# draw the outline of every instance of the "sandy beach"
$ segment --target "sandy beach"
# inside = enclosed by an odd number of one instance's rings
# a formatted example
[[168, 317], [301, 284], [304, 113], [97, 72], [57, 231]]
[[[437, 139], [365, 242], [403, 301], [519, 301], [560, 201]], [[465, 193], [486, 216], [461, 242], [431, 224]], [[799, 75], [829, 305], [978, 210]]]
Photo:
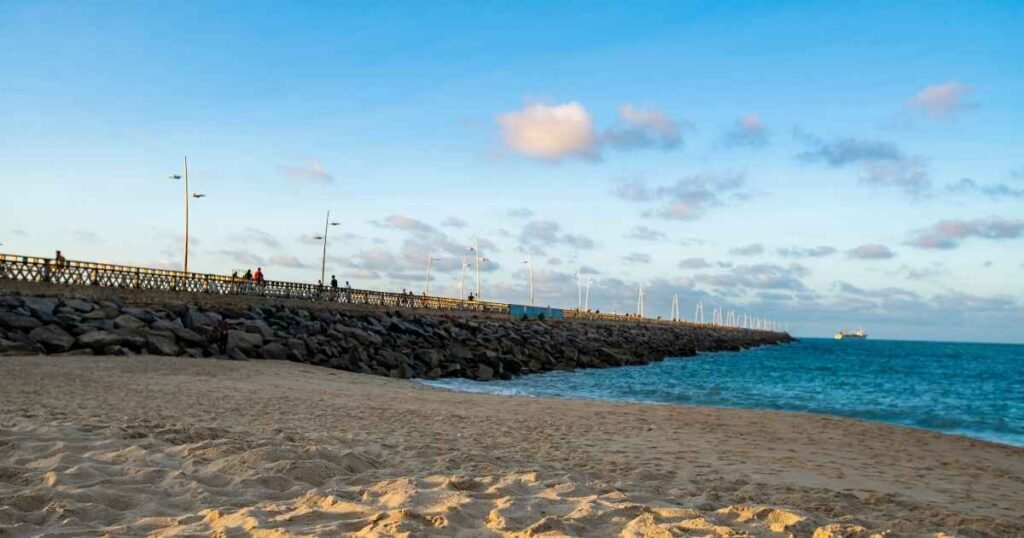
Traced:
[[349, 373], [296, 363], [141, 357], [0, 357], [0, 535], [286, 536], [291, 535], [432, 536], [830, 536], [913, 535], [1024, 536], [1024, 449], [887, 425], [809, 415], [756, 411], [506, 397], [448, 392], [411, 382]]

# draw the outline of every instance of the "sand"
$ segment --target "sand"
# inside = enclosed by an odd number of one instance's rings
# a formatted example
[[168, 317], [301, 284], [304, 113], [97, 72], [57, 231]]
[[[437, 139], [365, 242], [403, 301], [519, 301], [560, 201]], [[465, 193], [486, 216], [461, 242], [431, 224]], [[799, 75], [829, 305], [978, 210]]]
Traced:
[[838, 536], [907, 535], [1024, 536], [1024, 449], [886, 425], [792, 413], [506, 397], [448, 392], [411, 382], [359, 375], [299, 364], [268, 361], [239, 362], [145, 357], [0, 357], [0, 536], [43, 535], [268, 536], [307, 535], [408, 536]]

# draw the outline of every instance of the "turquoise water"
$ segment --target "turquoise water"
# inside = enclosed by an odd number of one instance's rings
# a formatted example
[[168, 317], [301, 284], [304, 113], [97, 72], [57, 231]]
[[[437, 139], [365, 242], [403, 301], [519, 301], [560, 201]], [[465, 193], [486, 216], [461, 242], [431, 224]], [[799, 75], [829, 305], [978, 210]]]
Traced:
[[632, 401], [809, 412], [886, 422], [1024, 446], [1024, 346], [1008, 345], [864, 340], [805, 339], [795, 344], [761, 348], [735, 353], [711, 353], [689, 358], [670, 359], [646, 366], [538, 374], [507, 381], [480, 382], [458, 379], [431, 381], [427, 384], [463, 391], [536, 396]]

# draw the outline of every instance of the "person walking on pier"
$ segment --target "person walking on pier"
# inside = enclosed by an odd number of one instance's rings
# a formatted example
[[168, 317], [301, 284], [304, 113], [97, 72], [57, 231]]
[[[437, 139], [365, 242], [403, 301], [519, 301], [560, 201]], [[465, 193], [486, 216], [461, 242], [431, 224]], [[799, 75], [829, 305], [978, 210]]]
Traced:
[[256, 271], [253, 275], [253, 281], [257, 288], [260, 289], [264, 288], [265, 282], [264, 275], [262, 271], [261, 267], [257, 267]]

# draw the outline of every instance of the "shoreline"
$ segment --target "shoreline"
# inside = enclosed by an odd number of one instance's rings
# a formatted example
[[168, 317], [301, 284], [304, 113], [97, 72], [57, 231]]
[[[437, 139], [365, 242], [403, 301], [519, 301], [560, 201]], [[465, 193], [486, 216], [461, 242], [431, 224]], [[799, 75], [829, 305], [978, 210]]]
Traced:
[[923, 430], [819, 415], [743, 409], [501, 396], [454, 392], [410, 382], [278, 361], [235, 362], [156, 357], [1, 357], [0, 372], [0, 467], [7, 485], [0, 481], [0, 528], [19, 534], [42, 528], [71, 533], [172, 534], [278, 529], [288, 533], [362, 532], [455, 535], [468, 532], [495, 536], [545, 532], [584, 535], [679, 533], [779, 535], [864, 536], [891, 530], [890, 536], [944, 532], [986, 537], [1024, 534], [1024, 449]]
[[[448, 386], [447, 383], [472, 383], [482, 386], [492, 386], [508, 380], [481, 382], [468, 379], [439, 379], [435, 380], [415, 378], [409, 381], [431, 388], [459, 394], [473, 394], [517, 398], [546, 399], [557, 401], [571, 401], [617, 403], [642, 405], [687, 407], [703, 409], [759, 411], [786, 414], [839, 419], [902, 428], [960, 438], [1004, 447], [1024, 449], [1024, 442], [1020, 444], [962, 433], [944, 431], [911, 424], [811, 411], [780, 409], [770, 409], [758, 407], [747, 407], [735, 405], [724, 405], [646, 400], [591, 397], [580, 395], [538, 395], [519, 392], [510, 393], [465, 389]], [[530, 376], [555, 374], [571, 372], [541, 372]], [[642, 367], [651, 365], [636, 365], [617, 368]]]

